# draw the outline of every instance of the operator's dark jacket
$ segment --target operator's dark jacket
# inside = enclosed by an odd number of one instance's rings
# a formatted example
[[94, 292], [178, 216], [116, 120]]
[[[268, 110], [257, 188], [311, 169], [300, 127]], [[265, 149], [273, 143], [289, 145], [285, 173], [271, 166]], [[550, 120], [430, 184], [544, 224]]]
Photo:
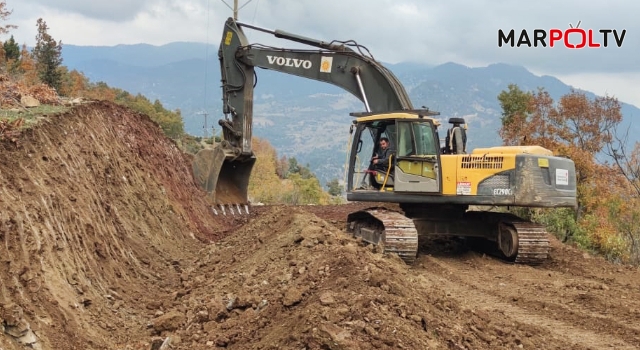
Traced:
[[376, 170], [386, 171], [388, 169], [390, 156], [393, 155], [393, 160], [395, 160], [395, 150], [390, 147], [385, 148], [387, 149], [380, 149], [377, 154], [378, 154], [378, 163], [374, 165]]

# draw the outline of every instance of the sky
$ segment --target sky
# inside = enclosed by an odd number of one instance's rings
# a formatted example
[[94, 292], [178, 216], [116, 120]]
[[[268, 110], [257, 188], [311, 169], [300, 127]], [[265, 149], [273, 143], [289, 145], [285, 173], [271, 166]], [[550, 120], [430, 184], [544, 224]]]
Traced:
[[[597, 94], [617, 97], [620, 101], [640, 106], [640, 66], [637, 62], [640, 55], [640, 22], [636, 18], [640, 10], [640, 0], [587, 1], [581, 0], [541, 0], [535, 1], [489, 0], [238, 0], [240, 8], [238, 19], [242, 22], [273, 30], [278, 29], [326, 41], [352, 39], [367, 47], [377, 60], [390, 63], [408, 61], [435, 65], [453, 61], [471, 67], [480, 67], [495, 63], [522, 65], [536, 75], [552, 75], [566, 83]], [[5, 22], [19, 26], [10, 32], [20, 44], [35, 44], [37, 18], [46, 20], [50, 35], [64, 44], [102, 46], [144, 43], [158, 45], [179, 41], [218, 44], [225, 20], [232, 15], [233, 0], [5, 0], [7, 9], [14, 11]], [[553, 48], [548, 46], [548, 36], [551, 29], [566, 30], [574, 27], [593, 31], [593, 42], [603, 44], [602, 28], [616, 30], [619, 36], [626, 30], [621, 47], [616, 46], [613, 33], [608, 36], [608, 47], [573, 49], [566, 48], [560, 39]], [[533, 42], [535, 28], [547, 32], [547, 47], [498, 47], [498, 30], [508, 33], [513, 28], [516, 42], [524, 28]], [[294, 47], [288, 42], [252, 30], [249, 41], [283, 47]], [[580, 34], [569, 34], [569, 43], [580, 43]]]

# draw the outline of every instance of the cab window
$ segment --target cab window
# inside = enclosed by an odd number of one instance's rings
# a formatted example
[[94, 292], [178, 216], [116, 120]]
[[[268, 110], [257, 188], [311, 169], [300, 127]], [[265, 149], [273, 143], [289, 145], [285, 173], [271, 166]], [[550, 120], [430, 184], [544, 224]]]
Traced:
[[432, 156], [437, 153], [436, 143], [434, 139], [434, 135], [432, 125], [427, 122], [398, 122], [398, 157], [417, 157]]

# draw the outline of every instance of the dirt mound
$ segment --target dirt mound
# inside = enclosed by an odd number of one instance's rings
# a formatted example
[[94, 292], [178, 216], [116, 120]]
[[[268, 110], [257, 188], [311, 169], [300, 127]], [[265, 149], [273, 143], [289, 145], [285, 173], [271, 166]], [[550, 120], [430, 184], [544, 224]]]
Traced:
[[437, 248], [439, 256], [422, 253], [415, 266], [407, 266], [398, 257], [382, 255], [375, 249], [347, 236], [342, 230], [306, 210], [311, 210], [334, 221], [336, 208], [273, 207], [265, 209], [256, 220], [215, 245], [204, 250], [183, 277], [183, 296], [177, 296], [179, 307], [160, 311], [184, 314], [181, 326], [171, 330], [157, 330], [156, 335], [164, 337], [177, 336], [179, 349], [195, 349], [213, 346], [241, 349], [366, 349], [372, 348], [439, 349], [516, 349], [521, 348], [570, 349], [634, 348], [640, 339], [640, 331], [631, 320], [638, 317], [638, 302], [619, 295], [637, 294], [638, 269], [599, 269], [606, 274], [615, 272], [620, 278], [602, 278], [582, 265], [612, 266], [598, 260], [592, 261], [554, 240], [553, 257], [545, 266], [537, 268], [513, 265], [463, 249], [452, 249], [448, 254]]
[[635, 349], [640, 342], [640, 271], [636, 268], [610, 264], [553, 240], [550, 260], [539, 267], [516, 266], [448, 242], [444, 245], [435, 241], [423, 246], [415, 265], [408, 266], [395, 256], [385, 255], [343, 233], [347, 212], [367, 207], [369, 202], [338, 206], [255, 206], [249, 216], [214, 215], [192, 178], [190, 162], [149, 118], [112, 104], [103, 102], [77, 106], [68, 113], [48, 118], [24, 134], [0, 142], [0, 349], [245, 349], [604, 349]]
[[451, 338], [451, 326], [442, 321], [443, 317], [455, 307], [447, 302], [445, 293], [432, 285], [422, 285], [417, 289], [408, 268], [399, 258], [380, 254], [352, 239], [337, 228], [300, 208], [275, 207], [265, 211], [259, 218], [221, 242], [205, 250], [194, 265], [201, 268], [188, 272], [183, 283], [187, 293], [180, 299], [180, 305], [187, 314], [185, 324], [175, 333], [181, 338], [179, 349], [194, 349], [207, 344], [242, 349], [334, 349], [401, 348], [414, 349], [438, 346], [444, 347]]

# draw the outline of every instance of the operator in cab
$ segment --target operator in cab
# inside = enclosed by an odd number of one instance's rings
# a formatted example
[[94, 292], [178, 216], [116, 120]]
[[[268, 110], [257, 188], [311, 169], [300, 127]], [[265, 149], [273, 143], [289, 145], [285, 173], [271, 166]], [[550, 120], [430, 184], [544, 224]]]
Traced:
[[381, 171], [386, 173], [389, 168], [389, 163], [391, 156], [395, 157], [395, 152], [391, 146], [390, 148], [390, 143], [388, 138], [382, 137], [380, 140], [380, 150], [376, 153], [372, 159], [373, 170]]

